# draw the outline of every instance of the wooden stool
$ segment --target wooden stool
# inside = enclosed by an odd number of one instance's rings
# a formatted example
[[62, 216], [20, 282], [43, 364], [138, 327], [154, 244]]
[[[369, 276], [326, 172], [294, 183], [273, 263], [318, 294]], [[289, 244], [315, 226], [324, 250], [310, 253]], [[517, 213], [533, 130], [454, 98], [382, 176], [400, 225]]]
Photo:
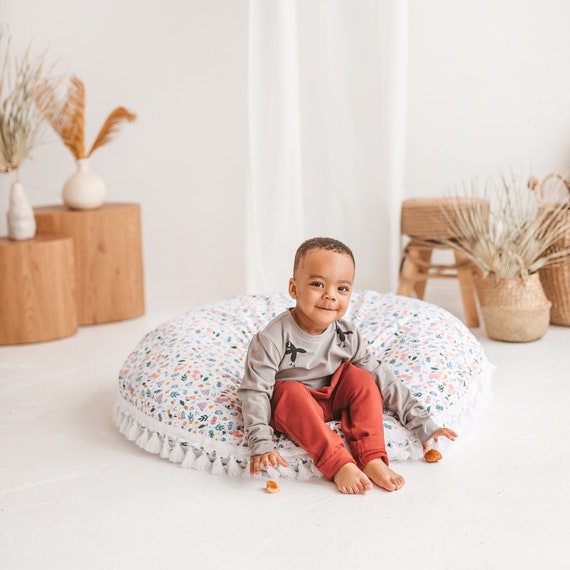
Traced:
[[[400, 268], [398, 294], [409, 296], [414, 292], [419, 299], [423, 299], [427, 281], [431, 278], [453, 278], [459, 281], [466, 323], [470, 327], [480, 327], [475, 296], [475, 277], [478, 272], [476, 266], [454, 249], [450, 247], [449, 243], [461, 237], [459, 220], [468, 214], [472, 208], [488, 210], [488, 201], [477, 198], [460, 197], [433, 197], [431, 198], [411, 198], [403, 201], [401, 212], [401, 233], [411, 238], [404, 250]], [[432, 254], [434, 249], [453, 249], [455, 263], [445, 264], [432, 264]]]
[[78, 327], [75, 292], [74, 253], [72, 238], [60, 237], [38, 234], [32, 240], [14, 241], [0, 237], [0, 345], [28, 343], [57, 339], [75, 334]]
[[74, 246], [77, 290], [77, 311], [79, 324], [84, 325], [117, 321], [139, 316], [144, 313], [144, 290], [140, 217], [140, 208], [138, 204], [120, 203], [106, 203], [98, 210], [70, 210], [63, 206], [48, 206], [34, 208], [38, 232], [47, 232], [59, 235], [72, 237]]
[[477, 270], [472, 263], [458, 252], [454, 250], [455, 263], [449, 264], [435, 264], [431, 261], [433, 249], [451, 249], [435, 240], [412, 240], [405, 246], [400, 268], [398, 291], [398, 295], [411, 296], [414, 291], [419, 299], [423, 299], [427, 282], [431, 278], [458, 278], [467, 327], [480, 327], [475, 296], [475, 277]]

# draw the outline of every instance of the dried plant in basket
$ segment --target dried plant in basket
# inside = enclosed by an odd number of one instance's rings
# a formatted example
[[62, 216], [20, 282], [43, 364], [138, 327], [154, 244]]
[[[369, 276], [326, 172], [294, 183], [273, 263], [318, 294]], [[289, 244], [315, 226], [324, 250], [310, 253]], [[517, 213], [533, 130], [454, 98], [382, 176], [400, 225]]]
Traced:
[[[557, 325], [570, 326], [570, 255], [561, 258], [559, 263], [541, 268], [539, 272], [541, 282], [547, 297], [552, 302], [550, 322]], [[555, 200], [568, 203], [565, 216], [568, 223], [566, 233], [547, 251], [555, 252], [570, 248], [570, 180], [558, 173], [550, 173], [541, 182], [533, 177], [529, 180], [529, 186], [544, 200]]]
[[123, 107], [116, 107], [106, 119], [90, 149], [86, 153], [85, 136], [85, 87], [82, 81], [75, 76], [71, 76], [64, 99], [60, 100], [54, 86], [49, 83], [43, 84], [36, 92], [35, 100], [40, 111], [67, 148], [77, 160], [91, 157], [94, 151], [108, 143], [116, 133], [123, 122], [133, 122], [137, 116]]
[[[493, 179], [482, 187], [473, 184], [469, 190], [471, 197], [483, 198], [483, 202], [474, 202], [474, 206], [466, 211], [457, 209], [454, 216], [449, 216], [449, 223], [454, 226], [459, 237], [453, 240], [443, 240], [448, 246], [456, 249], [482, 270], [483, 276], [477, 280], [477, 290], [488, 336], [494, 339], [515, 342], [525, 342], [541, 338], [549, 328], [551, 303], [546, 296], [539, 278], [538, 270], [558, 263], [570, 254], [570, 248], [552, 249], [568, 230], [567, 203], [542, 202], [539, 196], [520, 180], [504, 177]], [[480, 205], [487, 202], [488, 208]]]
[[493, 275], [496, 279], [507, 278], [521, 278], [536, 273], [540, 268], [557, 263], [562, 258], [570, 254], [570, 248], [552, 251], [552, 246], [559, 241], [568, 229], [568, 222], [565, 214], [568, 207], [568, 203], [552, 202], [545, 202], [522, 181], [514, 177], [509, 178], [503, 176], [497, 179], [490, 179], [483, 187], [474, 183], [463, 192], [473, 199], [473, 207], [467, 210], [458, 208], [448, 220], [460, 237], [453, 240], [444, 240], [446, 244], [459, 251], [481, 269], [487, 275]]

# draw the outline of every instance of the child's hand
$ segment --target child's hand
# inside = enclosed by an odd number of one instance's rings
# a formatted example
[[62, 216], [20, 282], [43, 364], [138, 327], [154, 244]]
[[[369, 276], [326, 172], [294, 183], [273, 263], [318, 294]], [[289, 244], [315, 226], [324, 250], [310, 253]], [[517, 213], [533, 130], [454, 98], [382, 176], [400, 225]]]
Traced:
[[270, 465], [275, 468], [279, 465], [286, 467], [289, 465], [282, 457], [276, 449], [266, 454], [252, 456], [250, 460], [250, 475], [259, 475], [261, 467], [262, 465], [266, 470]]
[[429, 443], [432, 438], [437, 444], [439, 437], [445, 437], [453, 441], [458, 437], [458, 434], [452, 430], [448, 428], [439, 428], [431, 437], [429, 440], [423, 443], [423, 448], [424, 452], [430, 448]]

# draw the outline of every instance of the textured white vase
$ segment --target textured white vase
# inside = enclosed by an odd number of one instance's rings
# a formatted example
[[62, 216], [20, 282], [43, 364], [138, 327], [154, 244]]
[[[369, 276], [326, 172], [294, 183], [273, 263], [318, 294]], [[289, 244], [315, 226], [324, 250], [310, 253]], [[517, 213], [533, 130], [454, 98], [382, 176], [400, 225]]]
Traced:
[[90, 160], [87, 158], [77, 160], [77, 170], [64, 184], [62, 195], [64, 204], [69, 208], [81, 210], [88, 209], [96, 209], [103, 205], [106, 193], [106, 186], [103, 180], [90, 170]]
[[36, 223], [33, 209], [29, 200], [25, 193], [23, 186], [18, 180], [13, 180], [10, 187], [9, 206], [7, 214], [7, 218], [8, 238], [14, 240], [24, 240], [33, 238], [36, 233]]

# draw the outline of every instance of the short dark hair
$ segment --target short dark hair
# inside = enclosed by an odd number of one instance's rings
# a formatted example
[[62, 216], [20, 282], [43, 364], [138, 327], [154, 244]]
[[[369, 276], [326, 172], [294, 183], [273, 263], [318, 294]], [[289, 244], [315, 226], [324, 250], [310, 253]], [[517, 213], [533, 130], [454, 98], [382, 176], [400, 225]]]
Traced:
[[310, 250], [317, 249], [322, 249], [348, 255], [352, 260], [353, 264], [355, 264], [355, 258], [350, 248], [343, 243], [332, 238], [322, 237], [316, 237], [304, 241], [298, 248], [295, 255], [294, 262], [293, 272], [295, 272], [303, 259]]

